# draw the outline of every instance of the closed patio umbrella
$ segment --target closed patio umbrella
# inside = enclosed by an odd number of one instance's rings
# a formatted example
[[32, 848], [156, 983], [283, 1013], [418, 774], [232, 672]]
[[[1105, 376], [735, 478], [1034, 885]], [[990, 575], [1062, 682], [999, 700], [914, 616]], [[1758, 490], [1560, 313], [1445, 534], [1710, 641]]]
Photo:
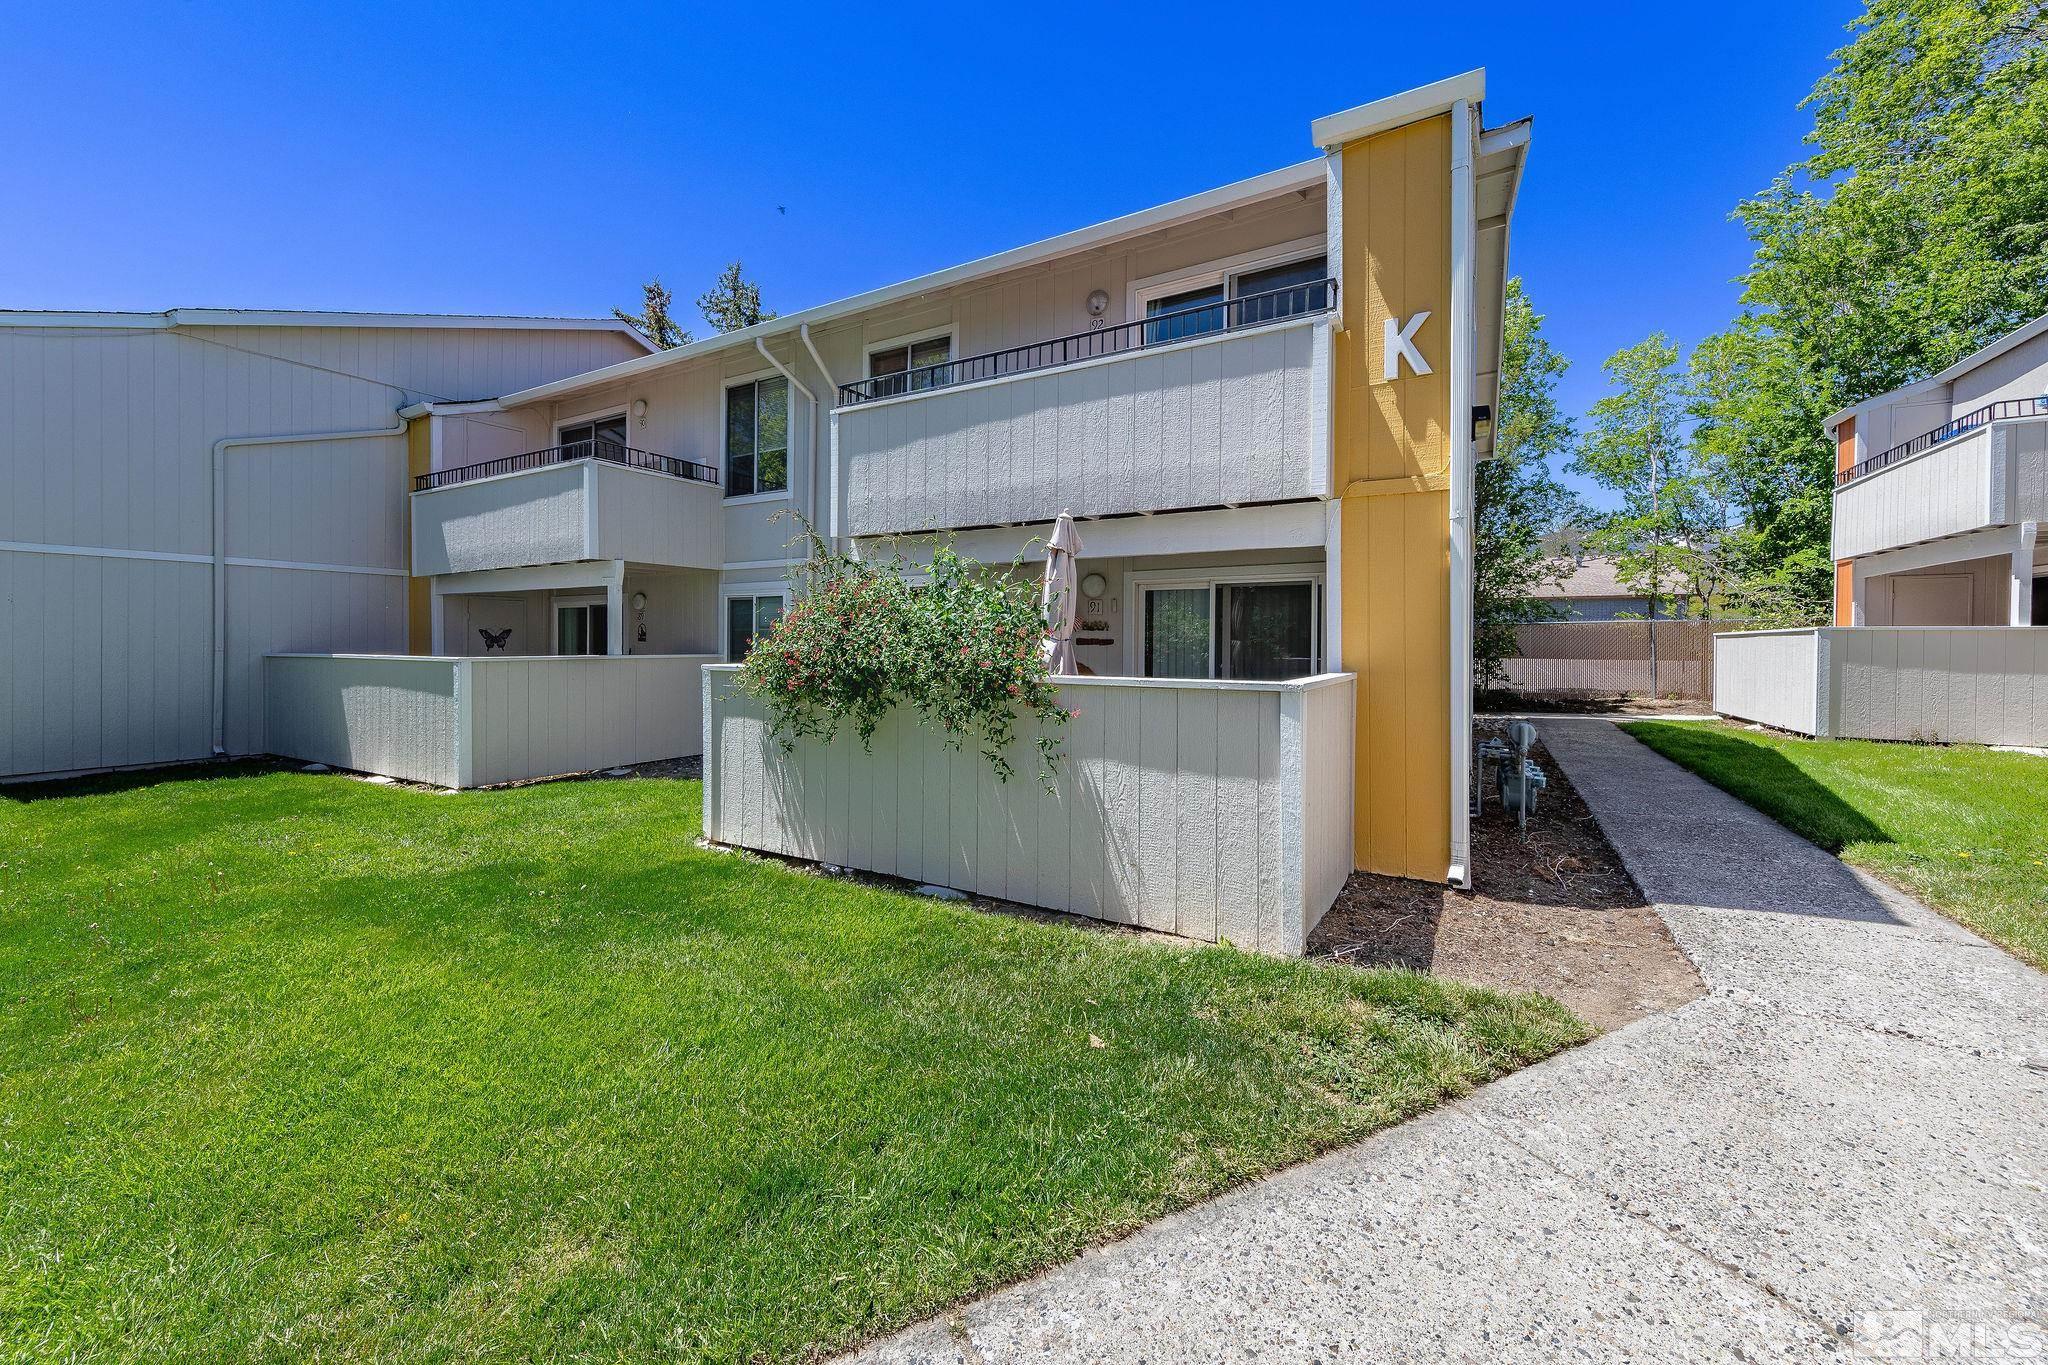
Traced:
[[1063, 511], [1057, 519], [1048, 542], [1042, 597], [1042, 605], [1047, 623], [1046, 655], [1049, 671], [1055, 675], [1072, 675], [1078, 672], [1073, 643], [1077, 609], [1078, 581], [1076, 560], [1083, 546], [1069, 511]]

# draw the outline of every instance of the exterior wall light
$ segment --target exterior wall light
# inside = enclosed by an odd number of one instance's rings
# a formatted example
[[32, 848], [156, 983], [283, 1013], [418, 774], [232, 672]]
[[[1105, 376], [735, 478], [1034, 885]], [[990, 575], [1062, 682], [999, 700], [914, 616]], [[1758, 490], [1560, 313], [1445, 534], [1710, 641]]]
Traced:
[[1099, 288], [1092, 291], [1088, 296], [1086, 302], [1087, 311], [1092, 318], [1101, 318], [1106, 311], [1110, 300], [1109, 294], [1104, 290]]
[[1097, 572], [1092, 572], [1083, 576], [1080, 585], [1083, 596], [1089, 598], [1099, 598], [1104, 595], [1107, 585], [1105, 577]]
[[637, 424], [644, 426], [648, 407], [647, 401], [643, 398], [633, 400], [632, 411]]
[[645, 609], [647, 602], [647, 595], [643, 592], [637, 592], [632, 595], [631, 604], [634, 610], [640, 611]]
[[1471, 435], [1474, 443], [1481, 443], [1490, 439], [1493, 429], [1493, 417], [1492, 408], [1488, 405], [1475, 405], [1472, 410], [1472, 422]]

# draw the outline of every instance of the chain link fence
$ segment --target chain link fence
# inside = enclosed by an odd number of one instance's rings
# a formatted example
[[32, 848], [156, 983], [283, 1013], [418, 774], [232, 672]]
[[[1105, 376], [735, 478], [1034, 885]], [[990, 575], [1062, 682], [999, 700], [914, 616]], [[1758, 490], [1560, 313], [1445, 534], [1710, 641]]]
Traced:
[[[1517, 655], [1505, 661], [1509, 690], [1526, 695], [1597, 696], [1632, 695], [1706, 700], [1711, 694], [1714, 633], [1743, 629], [1740, 620], [1690, 620], [1541, 622], [1516, 628]], [[1656, 674], [1652, 678], [1653, 644]]]

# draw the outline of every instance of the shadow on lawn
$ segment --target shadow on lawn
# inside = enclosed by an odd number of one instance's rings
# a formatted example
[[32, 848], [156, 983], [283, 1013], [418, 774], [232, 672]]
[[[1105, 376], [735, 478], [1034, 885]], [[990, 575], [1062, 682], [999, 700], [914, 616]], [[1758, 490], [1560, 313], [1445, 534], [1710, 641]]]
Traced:
[[97, 795], [112, 795], [169, 784], [255, 776], [287, 770], [275, 761], [258, 758], [207, 760], [78, 776], [0, 784], [0, 799], [26, 804], [39, 801]]
[[[1721, 728], [1650, 721], [1625, 724], [1624, 731], [1656, 752], [1773, 819], [1817, 849], [1803, 855], [1793, 846], [1723, 846], [1730, 834], [1700, 830], [1696, 836], [1676, 839], [1672, 847], [1638, 852], [1630, 867], [1654, 901], [1896, 924], [1902, 921], [1834, 855], [1854, 843], [1892, 843], [1892, 837], [1852, 804], [1802, 770], [1773, 745]], [[1674, 810], [1663, 814], [1686, 819], [1689, 812]]]

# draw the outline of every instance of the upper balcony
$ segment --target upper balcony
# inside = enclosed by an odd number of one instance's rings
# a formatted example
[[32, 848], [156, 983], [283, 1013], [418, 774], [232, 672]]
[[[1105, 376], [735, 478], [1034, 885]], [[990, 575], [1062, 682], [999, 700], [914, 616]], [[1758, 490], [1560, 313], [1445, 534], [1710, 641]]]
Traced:
[[1994, 402], [1841, 471], [1834, 496], [1833, 557], [1843, 561], [1912, 544], [2030, 520], [2048, 519], [2048, 396]]
[[1147, 317], [1138, 321], [842, 385], [831, 423], [843, 535], [864, 536], [1044, 521], [1065, 510], [1087, 517], [1324, 497], [1331, 491], [1331, 334], [1338, 285], [1325, 280]]
[[421, 475], [411, 496], [413, 574], [420, 576], [601, 559], [690, 568], [720, 568], [724, 558], [722, 500], [715, 468], [602, 441], [584, 441]]

